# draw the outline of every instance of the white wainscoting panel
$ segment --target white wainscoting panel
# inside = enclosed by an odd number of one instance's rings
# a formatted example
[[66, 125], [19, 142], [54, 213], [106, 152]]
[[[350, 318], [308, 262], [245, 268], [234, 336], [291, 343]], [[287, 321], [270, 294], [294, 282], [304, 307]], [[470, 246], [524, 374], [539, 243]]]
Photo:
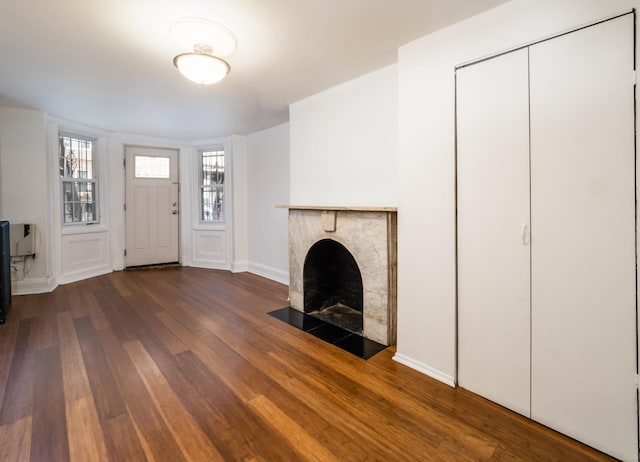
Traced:
[[227, 235], [226, 229], [221, 230], [195, 230], [193, 242], [193, 260], [192, 265], [198, 267], [231, 270], [230, 260], [228, 256]]
[[61, 253], [62, 273], [60, 279], [60, 283], [64, 284], [111, 272], [112, 270], [109, 259], [108, 245], [109, 237], [107, 230], [98, 232], [86, 232], [79, 234], [63, 234], [61, 237]]

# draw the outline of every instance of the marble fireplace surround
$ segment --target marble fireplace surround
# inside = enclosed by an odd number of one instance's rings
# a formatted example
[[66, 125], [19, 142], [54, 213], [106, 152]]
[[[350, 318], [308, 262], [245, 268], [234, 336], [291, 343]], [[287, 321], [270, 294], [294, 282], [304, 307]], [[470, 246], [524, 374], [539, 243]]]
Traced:
[[289, 295], [291, 307], [304, 313], [303, 270], [306, 256], [313, 245], [323, 239], [332, 239], [343, 245], [353, 256], [361, 273], [363, 285], [363, 336], [384, 345], [393, 345], [396, 341], [397, 269], [397, 208], [309, 206], [283, 206], [289, 209], [289, 243], [290, 277]]

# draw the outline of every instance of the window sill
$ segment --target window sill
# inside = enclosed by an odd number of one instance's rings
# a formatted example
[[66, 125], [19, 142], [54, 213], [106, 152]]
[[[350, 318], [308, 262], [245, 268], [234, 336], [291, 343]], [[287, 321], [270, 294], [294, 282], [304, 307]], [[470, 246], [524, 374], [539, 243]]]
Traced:
[[109, 231], [108, 227], [103, 224], [76, 224], [72, 225], [62, 225], [61, 235], [74, 235], [96, 233], [104, 233]]
[[198, 223], [194, 225], [193, 229], [196, 231], [209, 231], [216, 230], [223, 231], [227, 229], [227, 227], [226, 223]]

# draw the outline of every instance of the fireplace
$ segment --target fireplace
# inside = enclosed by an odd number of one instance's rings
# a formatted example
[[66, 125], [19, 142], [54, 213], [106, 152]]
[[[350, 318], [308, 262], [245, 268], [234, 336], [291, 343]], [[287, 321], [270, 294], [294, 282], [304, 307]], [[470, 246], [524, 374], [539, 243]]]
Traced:
[[395, 208], [369, 208], [289, 206], [290, 287], [289, 292], [291, 308], [311, 315], [384, 345], [396, 344], [396, 273], [397, 269], [396, 246], [397, 213]]
[[363, 286], [361, 273], [353, 255], [340, 243], [331, 239], [323, 239], [313, 244], [306, 256], [303, 271], [304, 312], [357, 334], [363, 334]]

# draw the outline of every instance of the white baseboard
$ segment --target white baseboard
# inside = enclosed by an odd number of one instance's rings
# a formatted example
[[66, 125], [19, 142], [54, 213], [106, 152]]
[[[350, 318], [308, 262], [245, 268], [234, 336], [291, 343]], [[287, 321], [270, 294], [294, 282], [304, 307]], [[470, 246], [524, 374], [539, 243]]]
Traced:
[[28, 279], [17, 281], [12, 281], [12, 295], [23, 295], [45, 293], [51, 292], [56, 288], [58, 284], [55, 278], [49, 277], [48, 278]]
[[107, 274], [113, 272], [112, 266], [103, 266], [99, 267], [93, 268], [72, 272], [61, 275], [59, 283], [62, 284], [66, 284], [102, 275]]
[[249, 271], [249, 262], [247, 261], [240, 261], [238, 262], [234, 262], [232, 265], [232, 269], [230, 270], [234, 273], [242, 272], [246, 272]]
[[288, 272], [275, 268], [265, 265], [260, 264], [253, 262], [249, 262], [247, 271], [254, 274], [267, 278], [288, 286], [290, 281], [290, 277]]
[[209, 269], [224, 270], [231, 271], [231, 267], [229, 263], [225, 261], [213, 261], [197, 260], [193, 260], [189, 266], [199, 268]]
[[456, 387], [455, 379], [451, 376], [435, 369], [425, 364], [401, 354], [397, 353], [393, 357], [394, 360], [417, 371], [446, 384], [452, 387]]

